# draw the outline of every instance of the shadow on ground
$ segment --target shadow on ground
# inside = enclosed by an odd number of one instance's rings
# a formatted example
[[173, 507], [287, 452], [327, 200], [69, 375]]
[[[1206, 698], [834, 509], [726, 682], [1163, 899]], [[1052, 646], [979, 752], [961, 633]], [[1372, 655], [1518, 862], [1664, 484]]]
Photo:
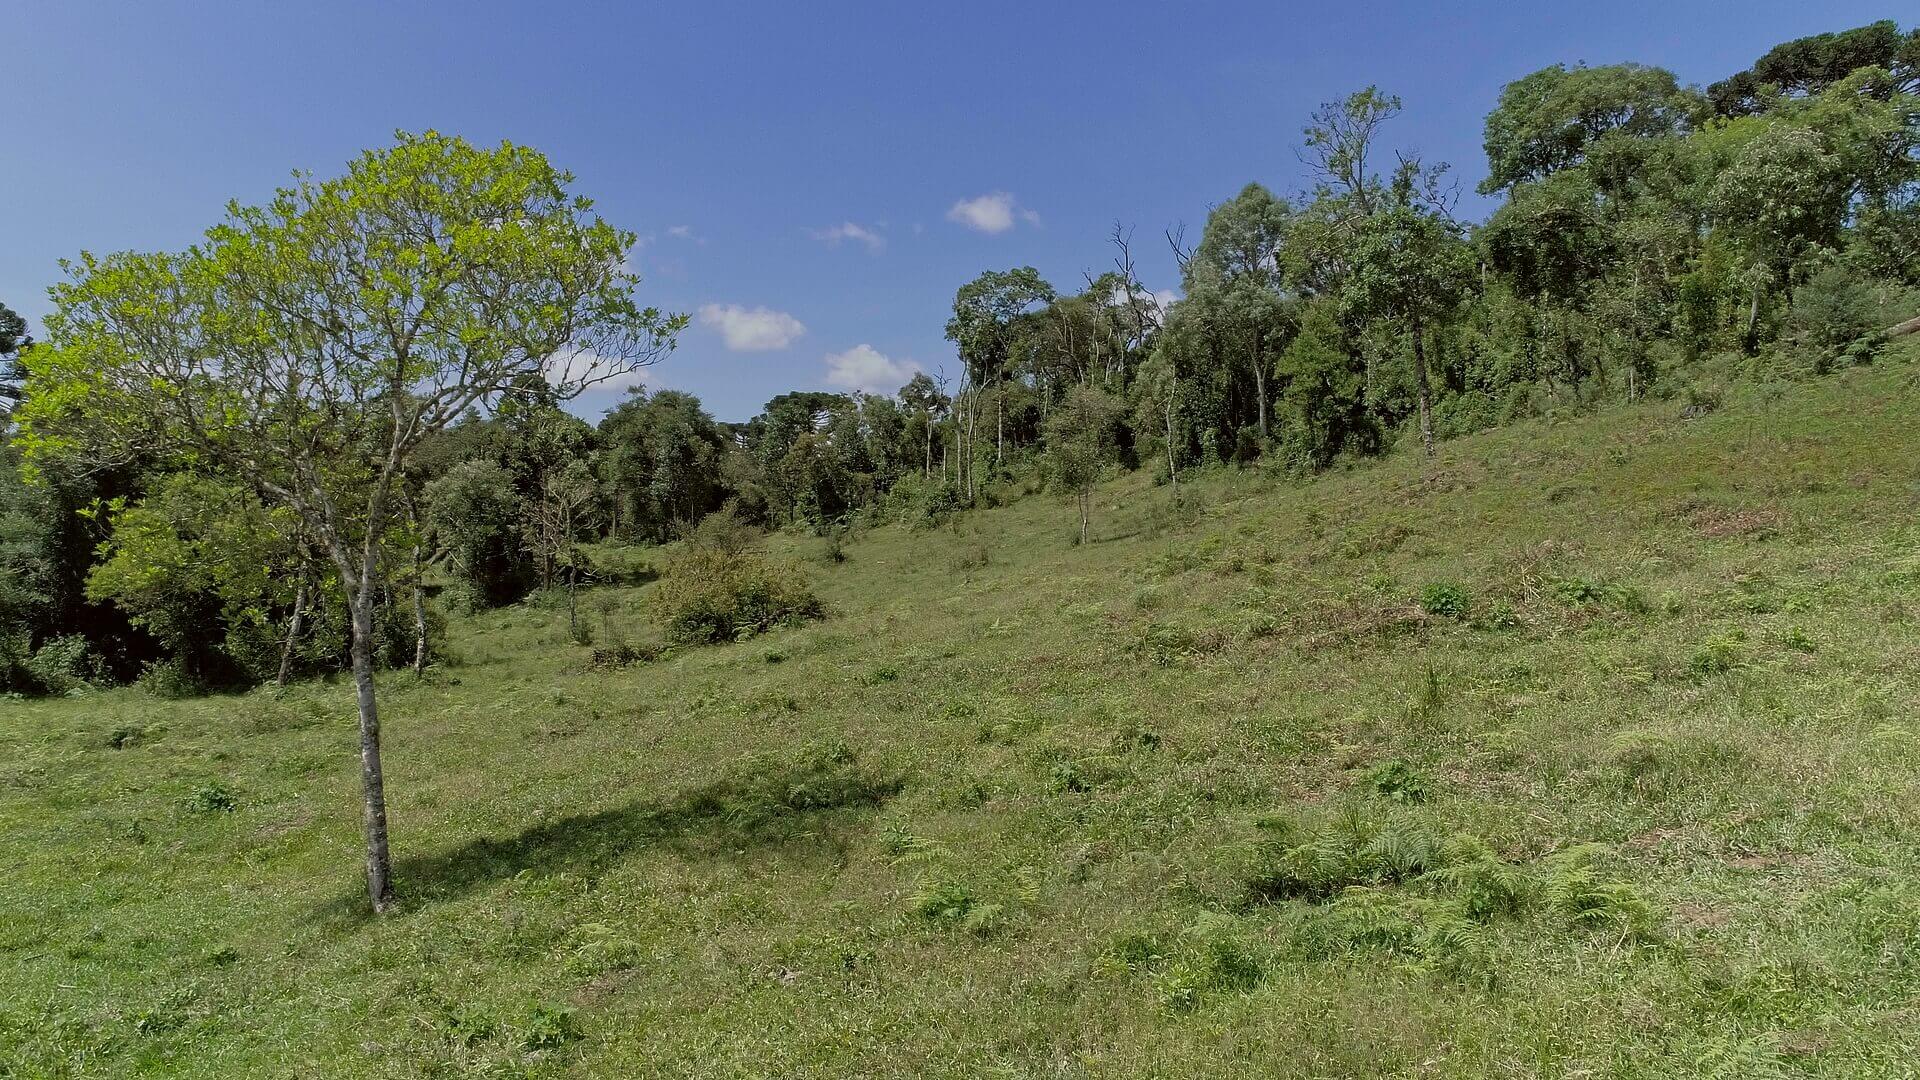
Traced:
[[[659, 844], [724, 843], [728, 850], [792, 841], [817, 829], [822, 814], [876, 806], [895, 796], [905, 784], [900, 777], [859, 767], [850, 751], [838, 749], [774, 761], [750, 763], [732, 776], [689, 790], [663, 801], [637, 800], [623, 806], [541, 822], [507, 838], [480, 837], [443, 852], [397, 860], [393, 877], [403, 905], [415, 907], [455, 898], [490, 884], [528, 872], [542, 875], [566, 871], [591, 873], [605, 868], [637, 850]], [[371, 915], [360, 881], [353, 890], [327, 903], [327, 915], [352, 920]]]

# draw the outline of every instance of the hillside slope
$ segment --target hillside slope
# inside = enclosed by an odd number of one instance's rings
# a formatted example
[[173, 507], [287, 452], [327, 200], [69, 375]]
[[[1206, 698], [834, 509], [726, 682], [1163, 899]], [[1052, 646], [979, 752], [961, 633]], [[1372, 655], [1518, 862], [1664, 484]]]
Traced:
[[[395, 675], [382, 686], [401, 914], [372, 919], [359, 880], [352, 705], [345, 683], [173, 703], [126, 690], [0, 707], [0, 1076], [1904, 1076], [1920, 1050], [1920, 534], [1920, 396], [1912, 348], [1877, 365], [1801, 386], [1749, 389], [1697, 420], [1662, 401], [1564, 423], [1534, 422], [1301, 482], [1227, 471], [1197, 479], [1188, 511], [1137, 475], [1101, 489], [1091, 544], [1072, 546], [1072, 510], [1048, 495], [968, 517], [954, 528], [859, 533], [836, 565], [812, 538], [775, 538], [816, 579], [832, 617], [736, 645], [676, 651], [654, 664], [596, 672], [556, 611], [524, 606], [454, 621], [455, 663], [421, 683]], [[582, 602], [603, 640], [645, 633], [645, 587], [600, 590]]]

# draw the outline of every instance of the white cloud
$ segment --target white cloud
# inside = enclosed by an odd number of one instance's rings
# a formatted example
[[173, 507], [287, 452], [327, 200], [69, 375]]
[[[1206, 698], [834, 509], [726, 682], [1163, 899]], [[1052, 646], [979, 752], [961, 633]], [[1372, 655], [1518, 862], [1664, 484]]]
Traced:
[[885, 237], [876, 229], [872, 229], [854, 222], [849, 221], [823, 229], [809, 229], [808, 233], [814, 239], [836, 247], [841, 241], [856, 241], [866, 245], [870, 252], [877, 252], [885, 248]]
[[699, 308], [699, 317], [702, 324], [719, 332], [728, 348], [735, 351], [771, 351], [785, 348], [806, 333], [805, 325], [789, 314], [763, 307], [749, 309], [737, 304], [719, 305], [710, 303]]
[[892, 394], [922, 368], [911, 360], [893, 360], [871, 346], [863, 343], [843, 352], [826, 356], [827, 373], [826, 380], [831, 385], [848, 390], [880, 394]]
[[947, 213], [948, 219], [972, 229], [990, 234], [998, 234], [1012, 228], [1017, 218], [1031, 225], [1038, 226], [1041, 218], [1036, 211], [1019, 207], [1012, 193], [1000, 191], [958, 201]]
[[[1146, 290], [1142, 287], [1134, 296], [1146, 301], [1151, 310], [1148, 315], [1157, 324], [1162, 322], [1170, 306], [1181, 298], [1179, 293], [1174, 289]], [[1123, 285], [1115, 284], [1109, 302], [1117, 306], [1125, 305], [1128, 301], [1127, 291]]]
[[689, 225], [680, 224], [668, 227], [665, 231], [667, 236], [681, 240], [689, 241], [699, 244], [706, 244], [706, 238], [697, 235]]

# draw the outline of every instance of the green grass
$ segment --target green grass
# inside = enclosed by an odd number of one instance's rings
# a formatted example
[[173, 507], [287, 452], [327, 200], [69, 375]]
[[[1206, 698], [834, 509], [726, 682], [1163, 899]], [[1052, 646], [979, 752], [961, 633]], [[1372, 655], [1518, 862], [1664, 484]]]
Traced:
[[[345, 682], [172, 703], [124, 690], [0, 705], [0, 1076], [1830, 1076], [1910, 1076], [1920, 1035], [1920, 401], [1911, 352], [1813, 384], [1744, 389], [1703, 419], [1659, 401], [1568, 422], [1534, 422], [1298, 482], [1241, 471], [1189, 477], [1186, 511], [1139, 474], [1100, 489], [1088, 545], [1064, 500], [1030, 497], [939, 530], [858, 532], [837, 564], [814, 537], [775, 538], [774, 549], [804, 562], [829, 617], [737, 644], [675, 649], [650, 662], [594, 667], [559, 611], [528, 605], [453, 622], [454, 662], [422, 682], [390, 675], [381, 687], [401, 912], [368, 916], [360, 884], [352, 700]], [[581, 602], [598, 644], [657, 641], [640, 586], [601, 589]]]

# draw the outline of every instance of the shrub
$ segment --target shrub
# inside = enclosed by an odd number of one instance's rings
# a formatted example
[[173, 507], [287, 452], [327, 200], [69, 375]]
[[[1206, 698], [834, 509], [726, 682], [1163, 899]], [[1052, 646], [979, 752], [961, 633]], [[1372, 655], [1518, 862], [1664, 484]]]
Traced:
[[230, 812], [237, 808], [237, 798], [227, 787], [219, 783], [215, 782], [198, 786], [186, 799], [187, 810], [194, 813], [207, 813]]
[[1262, 980], [1265, 966], [1258, 947], [1234, 918], [1217, 913], [1203, 913], [1180, 937], [1175, 957], [1159, 981], [1162, 1003], [1171, 1010], [1185, 1012], [1197, 1008], [1209, 993], [1249, 990]]
[[614, 670], [639, 664], [651, 663], [658, 659], [664, 650], [659, 645], [650, 643], [621, 643], [593, 649], [589, 663], [592, 668], [603, 670]]
[[1467, 593], [1459, 586], [1449, 582], [1435, 582], [1425, 587], [1420, 598], [1421, 607], [1428, 615], [1458, 619], [1464, 618], [1468, 612], [1469, 600]]
[[167, 700], [177, 700], [196, 696], [204, 691], [204, 687], [200, 681], [191, 676], [177, 660], [164, 659], [153, 662], [146, 666], [135, 683], [139, 688], [152, 696]]
[[1281, 843], [1248, 883], [1248, 893], [1253, 900], [1296, 899], [1323, 901], [1352, 886], [1392, 884], [1411, 880], [1444, 865], [1446, 852], [1440, 839], [1418, 826], [1397, 823], [1383, 825], [1355, 816], [1348, 816], [1296, 843]]
[[980, 901], [967, 886], [953, 881], [940, 881], [922, 889], [913, 899], [913, 909], [915, 914], [926, 921], [950, 925], [961, 925]]
[[824, 613], [820, 602], [796, 569], [773, 563], [755, 552], [697, 545], [677, 558], [667, 576], [655, 587], [655, 598], [670, 640], [679, 643], [706, 643], [741, 640], [781, 624], [817, 618]]
[[1402, 759], [1391, 759], [1378, 764], [1368, 771], [1366, 779], [1375, 792], [1395, 802], [1408, 803], [1419, 803], [1427, 801], [1432, 795], [1431, 783], [1426, 775]]
[[1877, 298], [1872, 284], [1843, 267], [1830, 265], [1816, 272], [1794, 290], [1787, 318], [1787, 336], [1804, 362], [1816, 373], [1824, 373], [1858, 339], [1878, 328]]
[[25, 668], [34, 681], [47, 693], [61, 695], [84, 689], [88, 684], [88, 642], [84, 636], [76, 634], [53, 638], [44, 644], [26, 661]]
[[1629, 939], [1646, 940], [1653, 938], [1657, 928], [1657, 917], [1651, 904], [1632, 885], [1603, 878], [1593, 866], [1595, 856], [1602, 850], [1595, 845], [1581, 845], [1555, 854], [1545, 860], [1540, 895], [1547, 905], [1576, 926], [1608, 928]]
[[534, 1006], [522, 1034], [522, 1046], [528, 1051], [552, 1050], [559, 1049], [582, 1037], [574, 1011], [566, 1006], [541, 1003]]
[[1732, 642], [1723, 640], [1710, 642], [1702, 646], [1693, 653], [1688, 662], [1688, 670], [1691, 675], [1701, 678], [1730, 671], [1740, 663], [1740, 655], [1737, 646]]

